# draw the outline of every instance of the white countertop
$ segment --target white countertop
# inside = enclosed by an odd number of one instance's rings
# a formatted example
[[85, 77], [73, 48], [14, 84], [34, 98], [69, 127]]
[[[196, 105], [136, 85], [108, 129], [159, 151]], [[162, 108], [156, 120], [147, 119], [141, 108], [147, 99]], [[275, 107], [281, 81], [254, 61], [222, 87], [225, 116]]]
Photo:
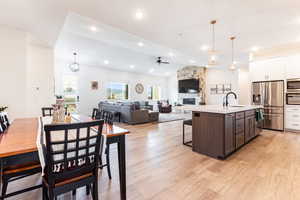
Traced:
[[183, 108], [181, 109], [188, 111], [202, 112], [215, 113], [226, 114], [238, 112], [255, 109], [262, 108], [263, 108], [262, 106], [250, 105], [235, 105], [227, 107], [223, 107], [222, 105], [186, 105], [181, 107]]

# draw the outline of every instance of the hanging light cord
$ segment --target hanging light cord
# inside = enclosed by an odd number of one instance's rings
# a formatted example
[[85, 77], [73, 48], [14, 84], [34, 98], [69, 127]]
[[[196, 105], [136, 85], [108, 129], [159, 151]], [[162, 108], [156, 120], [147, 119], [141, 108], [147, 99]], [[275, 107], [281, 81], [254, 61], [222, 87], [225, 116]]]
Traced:
[[74, 52], [73, 54], [74, 56], [74, 63], [76, 63], [76, 57], [77, 53]]
[[216, 22], [216, 20], [212, 20], [214, 21], [211, 21], [212, 29], [212, 51], [215, 51], [215, 27], [214, 26]]
[[234, 42], [232, 38], [232, 65], [234, 61]]
[[234, 41], [235, 37], [232, 37], [230, 38], [232, 42], [232, 64], [234, 64]]

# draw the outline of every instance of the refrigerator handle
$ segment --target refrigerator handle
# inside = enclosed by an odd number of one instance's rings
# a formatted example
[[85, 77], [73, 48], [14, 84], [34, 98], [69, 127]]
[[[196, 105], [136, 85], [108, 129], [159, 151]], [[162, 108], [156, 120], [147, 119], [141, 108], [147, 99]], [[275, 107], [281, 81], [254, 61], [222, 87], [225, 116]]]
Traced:
[[265, 105], [265, 85], [263, 84], [261, 84], [261, 104], [264, 105]]
[[265, 105], [267, 106], [269, 101], [268, 90], [268, 83], [265, 83], [264, 91], [265, 89], [264, 94], [265, 99], [264, 104]]

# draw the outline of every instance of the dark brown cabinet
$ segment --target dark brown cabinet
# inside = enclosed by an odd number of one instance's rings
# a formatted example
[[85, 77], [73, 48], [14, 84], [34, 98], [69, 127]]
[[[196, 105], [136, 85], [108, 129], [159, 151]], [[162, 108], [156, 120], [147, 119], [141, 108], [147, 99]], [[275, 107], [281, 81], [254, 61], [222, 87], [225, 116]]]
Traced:
[[235, 114], [227, 114], [225, 117], [225, 155], [228, 155], [235, 150]]
[[256, 136], [256, 131], [255, 110], [247, 110], [249, 111], [226, 114], [203, 112], [193, 112], [193, 147], [193, 151], [210, 156], [215, 158], [219, 158], [223, 159], [235, 151]]
[[245, 142], [248, 142], [249, 141], [256, 136], [256, 129], [255, 125], [256, 127], [255, 115], [251, 115], [253, 116], [247, 116], [245, 119]]

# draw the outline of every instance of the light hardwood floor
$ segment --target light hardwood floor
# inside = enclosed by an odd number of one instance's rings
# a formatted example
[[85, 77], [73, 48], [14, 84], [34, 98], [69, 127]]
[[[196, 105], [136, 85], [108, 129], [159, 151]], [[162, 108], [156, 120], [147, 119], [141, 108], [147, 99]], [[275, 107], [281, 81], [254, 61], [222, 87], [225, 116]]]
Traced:
[[[158, 124], [148, 124], [133, 126], [123, 126], [131, 131], [126, 140], [127, 156], [127, 196], [129, 200], [146, 200], [150, 199], [163, 200], [180, 200], [184, 199], [193, 200], [278, 200], [300, 199], [300, 135], [289, 133], [284, 133], [269, 131], [265, 131], [257, 138], [224, 161], [214, 159], [195, 153], [188, 147], [182, 145], [182, 121], [171, 122]], [[112, 181], [108, 180], [106, 169], [101, 172], [100, 185], [100, 199], [107, 200], [119, 200], [119, 194], [118, 171], [116, 156], [116, 146], [113, 146], [111, 151], [112, 165]], [[26, 185], [40, 182], [40, 178], [36, 176], [9, 186], [9, 191], [14, 190]], [[41, 199], [41, 190], [37, 190], [9, 199], [22, 199], [26, 200]], [[92, 199], [91, 197], [85, 196], [85, 189], [80, 189], [77, 193], [76, 199]], [[57, 199], [69, 200], [73, 198], [69, 193]], [[187, 131], [191, 132], [191, 128], [187, 127]]]

